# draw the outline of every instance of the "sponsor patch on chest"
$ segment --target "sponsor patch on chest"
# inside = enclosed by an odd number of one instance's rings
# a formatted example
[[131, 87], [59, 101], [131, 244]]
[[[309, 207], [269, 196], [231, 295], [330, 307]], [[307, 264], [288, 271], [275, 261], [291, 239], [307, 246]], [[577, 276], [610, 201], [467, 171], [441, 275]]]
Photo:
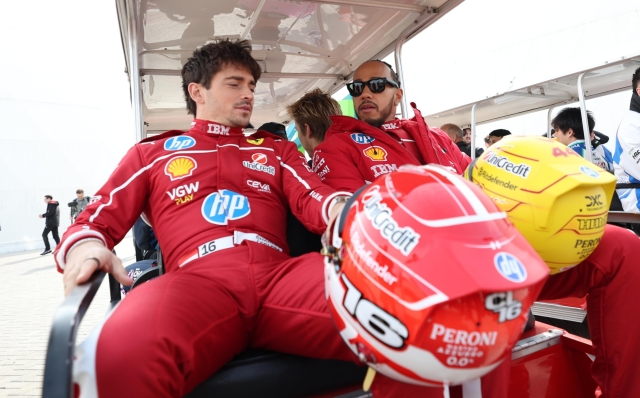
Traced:
[[252, 170], [263, 172], [271, 175], [275, 175], [275, 167], [268, 164], [268, 159], [266, 154], [260, 153], [253, 153], [252, 156], [252, 161], [243, 161], [243, 166]]
[[178, 205], [191, 201], [194, 197], [194, 195], [198, 190], [199, 186], [199, 182], [182, 185], [172, 189], [172, 190], [166, 192], [169, 197]]
[[193, 158], [185, 156], [179, 156], [175, 157], [168, 161], [165, 167], [165, 174], [170, 177], [171, 181], [173, 181], [187, 177], [191, 176], [193, 172], [197, 167], [197, 162]]

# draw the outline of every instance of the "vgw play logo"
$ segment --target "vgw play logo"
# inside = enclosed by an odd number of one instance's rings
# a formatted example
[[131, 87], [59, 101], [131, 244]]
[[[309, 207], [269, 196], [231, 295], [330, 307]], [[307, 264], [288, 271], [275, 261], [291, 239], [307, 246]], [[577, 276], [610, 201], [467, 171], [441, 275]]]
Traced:
[[203, 216], [205, 220], [213, 224], [222, 225], [227, 225], [227, 220], [234, 220], [242, 218], [250, 213], [250, 205], [247, 197], [238, 193], [228, 190], [221, 190], [207, 196], [204, 201], [201, 210]]

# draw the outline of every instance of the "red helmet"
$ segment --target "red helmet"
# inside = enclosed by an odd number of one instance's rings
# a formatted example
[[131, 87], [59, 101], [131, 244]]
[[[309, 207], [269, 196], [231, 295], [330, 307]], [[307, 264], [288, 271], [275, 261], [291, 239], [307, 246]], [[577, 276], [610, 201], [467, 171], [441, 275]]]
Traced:
[[438, 166], [404, 166], [397, 171], [379, 178], [353, 197], [338, 221], [326, 259], [325, 276], [329, 310], [345, 342], [367, 365], [388, 376], [404, 382], [429, 386], [454, 385], [480, 377], [493, 369], [508, 355], [521, 334], [527, 318], [527, 313], [548, 275], [549, 269], [536, 252], [481, 189]]

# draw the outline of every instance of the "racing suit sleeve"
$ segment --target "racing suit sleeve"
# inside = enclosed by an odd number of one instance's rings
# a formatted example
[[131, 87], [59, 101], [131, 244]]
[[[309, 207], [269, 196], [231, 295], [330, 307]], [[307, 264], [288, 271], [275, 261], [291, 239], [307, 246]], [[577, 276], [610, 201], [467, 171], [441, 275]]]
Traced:
[[342, 142], [334, 136], [335, 138], [325, 142], [315, 148], [313, 156], [313, 170], [321, 179], [325, 184], [337, 190], [350, 192], [352, 193], [364, 185], [371, 182], [367, 180], [358, 167], [358, 164], [350, 150], [350, 144]]
[[292, 142], [285, 142], [282, 155], [279, 159], [282, 170], [282, 185], [284, 193], [293, 214], [313, 233], [321, 234], [326, 230], [329, 219], [330, 210], [334, 204], [336, 197], [343, 196], [349, 196], [350, 192], [338, 192], [323, 183], [318, 176], [311, 171], [305, 159]]
[[148, 165], [143, 159], [136, 144], [124, 157], [106, 182], [93, 197], [93, 201], [78, 216], [75, 223], [67, 229], [55, 251], [54, 255], [59, 272], [63, 272], [67, 255], [74, 246], [82, 241], [90, 239], [99, 241], [110, 249], [120, 242], [140, 215], [146, 205], [150, 190], [147, 170], [154, 164]]
[[638, 180], [640, 180], [640, 125], [635, 125], [632, 123], [626, 122], [628, 123], [621, 124], [617, 133], [617, 145], [620, 145], [619, 159], [618, 163], [626, 173]]

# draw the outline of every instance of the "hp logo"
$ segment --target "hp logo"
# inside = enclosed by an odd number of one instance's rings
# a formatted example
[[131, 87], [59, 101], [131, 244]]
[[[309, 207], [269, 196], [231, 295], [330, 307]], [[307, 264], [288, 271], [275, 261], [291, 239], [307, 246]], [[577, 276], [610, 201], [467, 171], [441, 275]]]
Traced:
[[201, 210], [204, 219], [213, 224], [222, 225], [227, 225], [227, 220], [234, 220], [242, 218], [250, 213], [250, 208], [248, 198], [243, 195], [237, 193], [229, 190], [221, 190], [207, 196], [204, 201]]
[[165, 141], [164, 145], [164, 149], [170, 151], [186, 149], [195, 146], [196, 142], [194, 138], [187, 136], [176, 136], [172, 137]]
[[494, 258], [494, 264], [498, 272], [506, 279], [512, 282], [517, 283], [524, 282], [527, 278], [527, 273], [526, 269], [519, 259], [510, 253], [500, 252]]

